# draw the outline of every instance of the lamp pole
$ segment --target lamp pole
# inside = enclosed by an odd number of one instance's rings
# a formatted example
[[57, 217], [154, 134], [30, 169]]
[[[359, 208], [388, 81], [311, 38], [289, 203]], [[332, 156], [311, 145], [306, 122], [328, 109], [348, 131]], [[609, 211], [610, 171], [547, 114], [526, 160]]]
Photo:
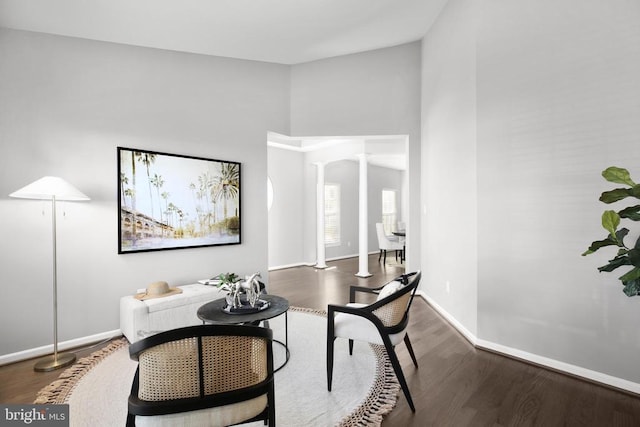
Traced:
[[56, 195], [51, 195], [52, 205], [52, 234], [53, 266], [52, 270], [53, 276], [53, 321], [54, 351], [53, 355], [40, 359], [34, 366], [34, 370], [38, 372], [46, 372], [55, 370], [70, 365], [75, 362], [76, 358], [75, 354], [71, 353], [58, 353], [57, 302], [57, 240], [56, 231], [57, 227], [56, 210]]
[[53, 287], [53, 319], [54, 341], [54, 363], [57, 362], [58, 347], [57, 324], [57, 252], [57, 237], [56, 198], [54, 194], [52, 197], [52, 252], [53, 256], [52, 257], [53, 263], [52, 267]]

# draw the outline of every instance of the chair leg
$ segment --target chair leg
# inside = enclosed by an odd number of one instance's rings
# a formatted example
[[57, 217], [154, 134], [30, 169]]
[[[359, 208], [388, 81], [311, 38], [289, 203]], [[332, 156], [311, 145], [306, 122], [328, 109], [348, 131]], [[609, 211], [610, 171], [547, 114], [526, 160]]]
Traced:
[[264, 422], [265, 425], [276, 426], [275, 403], [275, 393], [272, 381], [271, 387], [268, 393], [268, 418]]
[[327, 344], [327, 390], [331, 392], [332, 384], [332, 374], [333, 370], [334, 352], [334, 339], [328, 339]]
[[348, 340], [349, 350], [349, 354], [350, 356], [353, 355], [354, 340], [350, 339]]
[[329, 319], [328, 323], [327, 332], [327, 346], [326, 344], [327, 352], [326, 360], [327, 366], [327, 390], [331, 392], [332, 382], [332, 378], [334, 355], [334, 341], [335, 343], [334, 330], [333, 319]]
[[415, 407], [409, 391], [407, 383], [402, 371], [400, 363], [395, 352], [394, 348], [390, 345], [385, 344], [388, 356], [394, 369], [394, 371], [399, 382], [409, 406], [413, 413], [415, 411]]
[[408, 334], [405, 334], [404, 341], [407, 347], [409, 353], [413, 362], [415, 367], [418, 368], [418, 364], [413, 350], [412, 345], [409, 338]]
[[384, 257], [383, 264], [387, 265], [386, 264], [386, 258], [387, 252], [388, 251], [384, 250]]
[[380, 262], [380, 261], [382, 257], [383, 250], [381, 249], [380, 249], [378, 262]]
[[[138, 396], [139, 390], [139, 366], [136, 370], [132, 384], [131, 389], [130, 395], [134, 396]], [[135, 427], [136, 423], [135, 422], [136, 415], [131, 413], [130, 409], [128, 408], [127, 412], [126, 427]]]

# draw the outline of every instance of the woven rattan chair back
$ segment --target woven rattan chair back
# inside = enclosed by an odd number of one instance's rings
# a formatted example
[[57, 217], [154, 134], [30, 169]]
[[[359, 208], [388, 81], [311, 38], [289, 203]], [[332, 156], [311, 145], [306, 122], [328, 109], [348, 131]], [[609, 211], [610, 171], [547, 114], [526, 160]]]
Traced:
[[155, 346], [143, 351], [139, 355], [139, 398], [146, 401], [159, 401], [212, 395], [219, 393], [243, 388], [258, 384], [267, 378], [266, 340], [257, 337], [235, 336], [219, 336], [217, 337], [202, 337], [201, 357], [203, 364], [202, 381], [203, 390], [200, 389], [200, 365], [198, 345], [198, 338], [194, 337], [169, 342]]
[[247, 401], [266, 394], [268, 403], [264, 411], [247, 421], [266, 420], [271, 425], [275, 424], [275, 406], [273, 374], [272, 330], [256, 326], [223, 325], [200, 325], [172, 330], [148, 337], [131, 345], [130, 357], [139, 362], [129, 398], [127, 425], [135, 425], [135, 415], [148, 416], [172, 414], [219, 407]]
[[373, 311], [373, 312], [382, 322], [384, 326], [389, 327], [398, 325], [403, 319], [408, 308], [409, 303], [412, 297], [412, 293], [404, 293], [404, 294]]
[[203, 341], [203, 358], [205, 395], [240, 389], [258, 384], [266, 379], [268, 375], [266, 351], [267, 353], [267, 344], [265, 340], [253, 337], [206, 337]]
[[199, 379], [200, 375], [197, 337], [169, 342], [155, 346], [141, 352], [139, 356], [139, 383], [138, 398], [147, 401], [160, 401], [200, 396]]

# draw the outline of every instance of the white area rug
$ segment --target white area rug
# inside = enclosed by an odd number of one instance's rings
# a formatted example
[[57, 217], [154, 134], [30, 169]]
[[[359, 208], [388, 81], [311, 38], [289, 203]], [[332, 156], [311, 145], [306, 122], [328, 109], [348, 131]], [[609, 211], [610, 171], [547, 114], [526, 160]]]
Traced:
[[[353, 357], [348, 355], [347, 340], [336, 339], [332, 393], [327, 391], [326, 376], [326, 319], [322, 314], [303, 309], [291, 308], [288, 314], [288, 343], [291, 356], [287, 365], [275, 374], [276, 416], [278, 426], [347, 426], [380, 425], [383, 415], [391, 411], [396, 403], [399, 387], [383, 348], [355, 342]], [[61, 374], [60, 379], [41, 390], [35, 403], [69, 403], [71, 427], [97, 426], [123, 426], [126, 420], [127, 400], [137, 363], [129, 359], [128, 343], [124, 339], [84, 359]], [[284, 342], [284, 315], [270, 321], [270, 326], [274, 331], [274, 339]], [[274, 342], [275, 366], [280, 366], [284, 359], [283, 347]], [[253, 424], [262, 426], [262, 422]]]

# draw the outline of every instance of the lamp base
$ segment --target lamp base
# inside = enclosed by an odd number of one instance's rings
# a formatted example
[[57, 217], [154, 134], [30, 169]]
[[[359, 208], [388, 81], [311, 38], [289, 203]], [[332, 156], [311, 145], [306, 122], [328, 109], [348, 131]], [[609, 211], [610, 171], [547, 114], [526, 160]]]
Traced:
[[53, 355], [47, 356], [39, 360], [34, 366], [34, 371], [39, 372], [47, 372], [62, 368], [70, 365], [74, 363], [76, 359], [75, 354], [71, 353], [58, 353], [57, 355]]

